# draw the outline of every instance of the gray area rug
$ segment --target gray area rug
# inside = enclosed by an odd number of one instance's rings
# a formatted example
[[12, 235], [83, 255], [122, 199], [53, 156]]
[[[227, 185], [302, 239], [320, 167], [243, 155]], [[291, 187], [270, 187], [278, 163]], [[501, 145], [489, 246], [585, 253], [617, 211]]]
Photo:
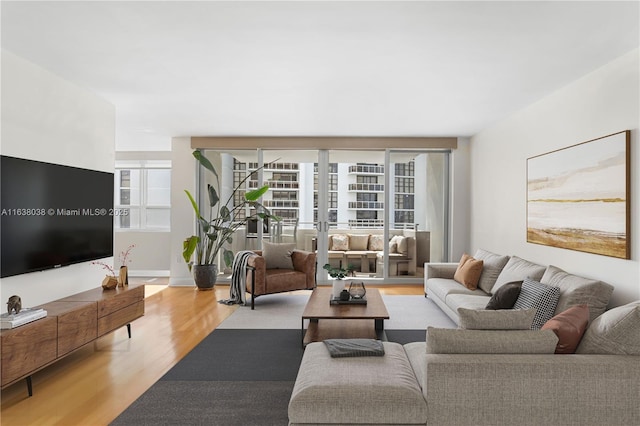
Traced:
[[[256, 309], [252, 311], [249, 306], [240, 307], [155, 384], [110, 424], [116, 426], [147, 425], [215, 425], [230, 426], [261, 425], [288, 425], [287, 407], [303, 354], [301, 343], [301, 316], [309, 295], [280, 294], [261, 297], [257, 300]], [[388, 340], [403, 344], [414, 341], [424, 341], [426, 326], [455, 328], [455, 324], [430, 300], [420, 296], [382, 296], [392, 319], [384, 322]]]
[[269, 425], [286, 426], [288, 422], [287, 407], [294, 383], [293, 381], [218, 381], [214, 382], [202, 381], [160, 381], [145, 393], [111, 424], [124, 426], [141, 425], [222, 425], [226, 426]]
[[[256, 299], [255, 310], [251, 310], [249, 305], [240, 307], [218, 327], [222, 329], [254, 329], [258, 328], [275, 329], [300, 329], [302, 313], [311, 293], [307, 294], [278, 294], [262, 296]], [[390, 319], [385, 321], [384, 326], [386, 330], [426, 330], [427, 326], [446, 328], [457, 328], [456, 324], [430, 299], [423, 296], [389, 295], [382, 295], [383, 299], [389, 313]]]

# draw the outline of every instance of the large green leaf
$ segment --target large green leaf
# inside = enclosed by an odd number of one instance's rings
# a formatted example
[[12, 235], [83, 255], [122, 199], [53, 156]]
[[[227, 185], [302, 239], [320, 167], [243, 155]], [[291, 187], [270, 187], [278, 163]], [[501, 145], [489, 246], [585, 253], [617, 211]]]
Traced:
[[230, 211], [226, 205], [220, 208], [220, 217], [221, 217], [223, 222], [228, 222], [231, 218]]
[[194, 198], [190, 193], [188, 190], [184, 190], [188, 197], [195, 212], [197, 217], [200, 218], [201, 216], [198, 205], [197, 204]]
[[225, 263], [229, 268], [232, 265], [233, 261], [234, 255], [232, 251], [225, 248], [223, 248], [223, 255]]
[[255, 190], [249, 191], [245, 193], [245, 196], [246, 200], [251, 201], [255, 201], [257, 200], [268, 191], [269, 187], [268, 185], [265, 185]]
[[183, 257], [186, 263], [189, 263], [199, 241], [199, 237], [195, 236], [191, 236], [184, 240], [183, 245]]
[[210, 207], [214, 207], [219, 201], [219, 198], [217, 193], [215, 189], [212, 185], [208, 184], [207, 187], [208, 188], [209, 202]]
[[203, 155], [201, 151], [197, 150], [196, 150], [191, 154], [198, 160], [201, 165], [212, 172], [219, 181], [218, 175], [214, 167], [210, 161]]

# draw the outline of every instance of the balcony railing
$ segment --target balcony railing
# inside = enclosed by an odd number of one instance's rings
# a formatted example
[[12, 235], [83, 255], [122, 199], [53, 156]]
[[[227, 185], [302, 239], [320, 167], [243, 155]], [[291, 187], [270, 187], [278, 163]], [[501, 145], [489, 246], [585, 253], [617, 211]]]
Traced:
[[367, 174], [384, 175], [384, 166], [378, 165], [358, 165], [354, 166], [349, 166], [349, 173], [356, 174]]
[[382, 202], [366, 201], [357, 201], [355, 202], [349, 202], [348, 207], [350, 209], [375, 210], [380, 210], [384, 209], [384, 203]]
[[266, 207], [275, 208], [298, 208], [299, 206], [299, 201], [297, 200], [266, 200], [262, 202]]
[[352, 191], [375, 192], [384, 192], [384, 184], [362, 183], [358, 183], [354, 184], [349, 184], [349, 190]]
[[[278, 189], [290, 189], [295, 190], [299, 189], [299, 182], [276, 181], [268, 181], [269, 188]], [[253, 180], [249, 181], [249, 188], [255, 189], [258, 188], [258, 182]]]

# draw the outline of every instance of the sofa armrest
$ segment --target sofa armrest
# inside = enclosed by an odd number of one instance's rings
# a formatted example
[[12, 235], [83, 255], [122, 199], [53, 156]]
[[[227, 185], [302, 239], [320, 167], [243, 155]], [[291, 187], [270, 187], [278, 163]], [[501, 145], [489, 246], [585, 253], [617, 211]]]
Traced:
[[[266, 269], [266, 262], [265, 258], [261, 256], [261, 252], [256, 252], [256, 256], [250, 256], [247, 260], [247, 274], [246, 287], [250, 294], [257, 295], [264, 294], [266, 291], [265, 285]], [[255, 284], [252, 280], [252, 273], [255, 274]], [[251, 268], [255, 269], [255, 271], [251, 272]], [[255, 290], [253, 287], [255, 285]]]
[[458, 263], [425, 263], [424, 268], [425, 280], [432, 278], [440, 278], [453, 279], [456, 270], [458, 266]]
[[424, 354], [425, 366], [421, 380], [425, 397], [429, 407], [429, 424], [472, 424], [476, 425], [513, 424], [523, 425], [562, 424], [598, 425], [607, 424], [640, 424], [640, 356], [598, 355], [458, 355]]

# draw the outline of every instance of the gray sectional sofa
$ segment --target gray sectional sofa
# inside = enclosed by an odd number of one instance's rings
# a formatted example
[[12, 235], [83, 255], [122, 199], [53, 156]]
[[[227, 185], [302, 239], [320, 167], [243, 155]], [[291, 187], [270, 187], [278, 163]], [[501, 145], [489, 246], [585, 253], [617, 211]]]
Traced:
[[[427, 329], [425, 341], [403, 345], [384, 341], [385, 355], [381, 357], [332, 358], [324, 343], [313, 343], [307, 346], [289, 404], [289, 425], [392, 425], [640, 425], [640, 301], [605, 311], [612, 289], [609, 285], [569, 274], [555, 267], [542, 267], [516, 257], [504, 259], [493, 258], [485, 262], [483, 286], [493, 284], [489, 290], [461, 290], [451, 283], [451, 264], [425, 264], [425, 289], [428, 295], [464, 329]], [[531, 315], [526, 310], [504, 311], [484, 310], [494, 286], [521, 279], [523, 273], [560, 288], [559, 311], [574, 304], [586, 304], [589, 308], [590, 322], [574, 355], [554, 354], [558, 338], [552, 330], [524, 330], [521, 326]], [[500, 257], [486, 251], [475, 256]]]

